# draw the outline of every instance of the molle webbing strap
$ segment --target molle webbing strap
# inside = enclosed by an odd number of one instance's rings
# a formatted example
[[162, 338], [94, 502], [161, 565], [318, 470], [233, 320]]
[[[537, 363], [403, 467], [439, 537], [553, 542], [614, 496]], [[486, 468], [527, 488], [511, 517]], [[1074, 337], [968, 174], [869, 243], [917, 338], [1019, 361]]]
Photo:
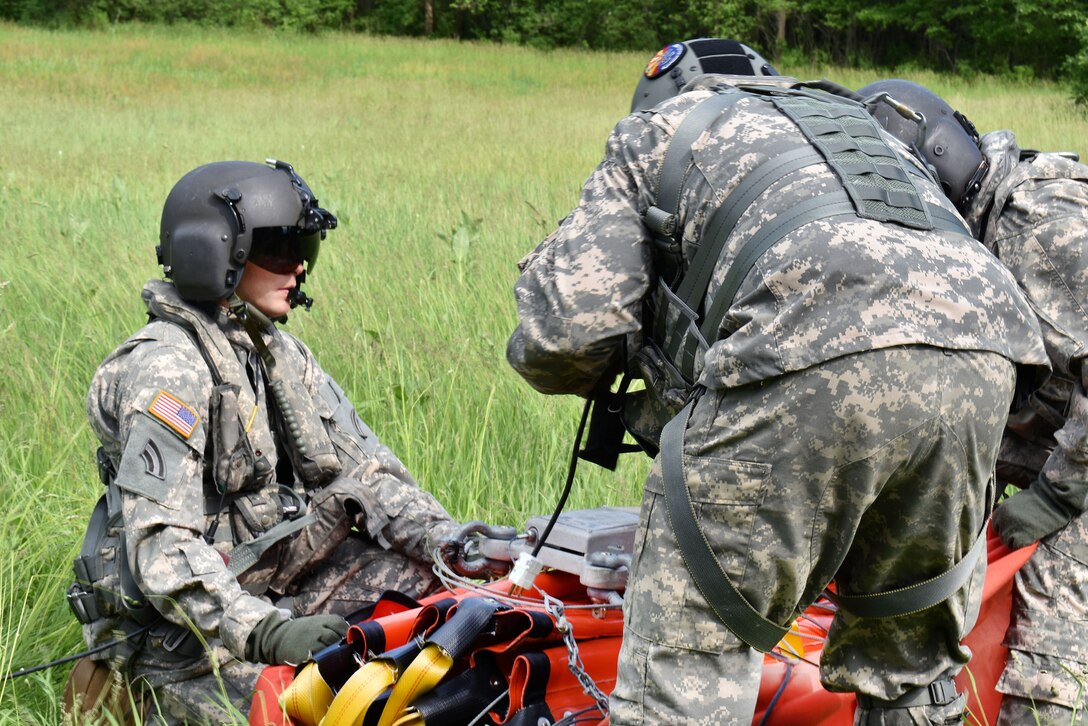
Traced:
[[941, 207], [924, 200], [915, 183], [918, 178], [936, 184], [933, 179], [900, 157], [883, 139], [879, 125], [863, 107], [842, 98], [794, 91], [792, 95], [774, 94], [772, 101], [779, 110], [795, 122], [837, 175], [854, 203], [859, 217], [897, 224], [923, 230], [938, 229], [968, 236], [971, 232], [956, 215]]
[[[683, 304], [679, 313], [689, 321], [681, 323], [668, 336], [667, 305], [662, 305], [657, 312], [655, 323], [655, 337], [662, 342], [669, 359], [674, 360], [690, 324], [696, 321], [714, 270], [729, 236], [739, 219], [755, 200], [763, 194], [770, 185], [792, 172], [823, 161], [822, 157], [810, 147], [806, 145], [772, 158], [747, 175], [723, 203], [714, 210], [700, 234], [701, 243], [675, 294]], [[684, 376], [691, 382], [690, 374]]]

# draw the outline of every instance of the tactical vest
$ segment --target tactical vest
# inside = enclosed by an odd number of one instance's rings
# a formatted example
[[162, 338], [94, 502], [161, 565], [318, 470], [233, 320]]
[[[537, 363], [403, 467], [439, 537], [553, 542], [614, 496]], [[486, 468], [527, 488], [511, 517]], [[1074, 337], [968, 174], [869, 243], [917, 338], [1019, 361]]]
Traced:
[[[200, 351], [215, 385], [209, 403], [208, 446], [211, 487], [205, 482], [205, 514], [214, 522], [205, 533], [206, 541], [221, 543], [229, 558], [228, 569], [238, 577], [251, 568], [267, 550], [315, 519], [306, 510], [304, 493], [276, 482], [275, 459], [268, 459], [271, 452], [286, 452], [297, 477], [306, 489], [316, 488], [339, 474], [342, 466], [326, 428], [289, 355], [274, 356], [274, 365], [260, 365], [275, 400], [276, 413], [259, 408], [256, 392], [228, 337], [214, 320], [187, 305], [167, 282], [151, 282], [142, 295], [152, 319], [163, 320], [184, 330]], [[179, 644], [192, 639], [186, 630], [161, 622], [161, 615], [141, 594], [127, 564], [120, 495], [113, 464], [101, 448], [97, 454], [100, 478], [107, 489], [95, 506], [79, 556], [74, 563], [76, 580], [66, 595], [77, 620], [95, 630], [109, 629], [119, 617], [122, 629], [131, 632], [138, 626], [158, 626]], [[259, 594], [267, 586], [273, 571], [245, 581], [247, 590]], [[322, 391], [322, 395], [339, 400], [338, 390]], [[273, 437], [273, 425], [280, 428], [280, 447]], [[273, 349], [283, 345], [273, 334]], [[335, 409], [335, 401], [324, 402]]]
[[[839, 215], [850, 215], [925, 230], [939, 229], [971, 236], [961, 220], [942, 207], [926, 202], [916, 186], [916, 179], [936, 184], [931, 175], [904, 161], [884, 140], [880, 127], [863, 105], [846, 98], [802, 88], [752, 84], [716, 87], [714, 95], [694, 106], [673, 135], [661, 164], [655, 203], [646, 210], [643, 221], [652, 234], [654, 267], [658, 274], [657, 285], [645, 307], [642, 348], [633, 356], [620, 388], [621, 404], [612, 398], [610, 408], [623, 410], [624, 427], [648, 454], [655, 456], [662, 427], [677, 414], [690, 395], [708, 348], [718, 339], [719, 330], [739, 288], [762, 253], [791, 232], [814, 221]], [[683, 247], [678, 208], [685, 183], [693, 166], [692, 144], [724, 113], [742, 99], [755, 97], [768, 102], [797, 125], [808, 143], [772, 157], [746, 175], [724, 201], [712, 210], [688, 248]], [[744, 243], [735, 256], [709, 309], [704, 303], [712, 276], [734, 227], [748, 209], [778, 180], [793, 172], [818, 164], [829, 165], [841, 186], [838, 191], [817, 195], [774, 218]], [[631, 379], [644, 381], [645, 391], [626, 392]]]
[[[788, 627], [768, 620], [748, 603], [726, 575], [700, 528], [685, 481], [681, 464], [687, 418], [700, 392], [696, 384], [702, 358], [715, 341], [741, 284], [764, 252], [792, 232], [816, 220], [843, 215], [888, 222], [920, 230], [938, 229], [971, 236], [963, 221], [940, 206], [926, 202], [915, 183], [919, 179], [936, 184], [931, 175], [905, 162], [887, 143], [878, 124], [859, 102], [805, 88], [753, 85], [716, 87], [714, 95], [694, 106], [673, 135], [662, 162], [655, 203], [647, 209], [643, 221], [652, 234], [657, 285], [644, 311], [644, 340], [616, 393], [595, 401], [595, 419], [602, 417], [601, 402], [607, 403], [609, 413], [620, 412], [626, 428], [648, 454], [660, 456], [667, 509], [685, 565], [716, 616], [744, 643], [768, 653], [788, 631]], [[772, 157], [746, 175], [722, 203], [710, 212], [688, 251], [682, 245], [682, 227], [678, 215], [679, 201], [693, 161], [692, 144], [722, 115], [741, 99], [756, 97], [773, 106], [798, 126], [807, 143]], [[708, 308], [705, 304], [709, 283], [733, 229], [746, 210], [783, 176], [815, 164], [829, 165], [839, 183], [839, 190], [816, 195], [771, 219], [741, 244]], [[892, 617], [924, 609], [948, 598], [965, 583], [986, 546], [983, 528], [968, 554], [949, 570], [929, 580], [897, 591], [863, 596], [833, 598], [842, 609], [858, 617]], [[597, 449], [582, 458], [615, 466], [615, 445], [610, 460]], [[626, 391], [632, 377], [644, 380], [645, 390], [632, 393]], [[604, 427], [595, 420], [599, 433]]]

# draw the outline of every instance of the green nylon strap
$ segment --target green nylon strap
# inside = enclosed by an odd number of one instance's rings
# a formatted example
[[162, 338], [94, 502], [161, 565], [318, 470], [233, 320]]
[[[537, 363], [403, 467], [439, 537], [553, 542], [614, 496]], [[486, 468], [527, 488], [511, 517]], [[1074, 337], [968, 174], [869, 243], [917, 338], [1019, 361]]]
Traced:
[[657, 235], [672, 238], [676, 232], [674, 224], [684, 180], [692, 161], [692, 145], [721, 113], [735, 103], [743, 94], [733, 91], [719, 92], [697, 104], [683, 120], [671, 139], [659, 172], [655, 206], [647, 210], [646, 223]]
[[[731, 263], [721, 287], [716, 293], [712, 304], [701, 323], [700, 330], [705, 340], [717, 340], [719, 327], [734, 299], [741, 284], [761, 255], [789, 233], [816, 220], [839, 215], [855, 214], [855, 209], [846, 192], [838, 191], [807, 199], [763, 226], [745, 242]], [[692, 335], [688, 340], [678, 366], [682, 374], [690, 381], [694, 376], [695, 355], [698, 348], [698, 339]]]
[[281, 522], [254, 539], [238, 545], [228, 552], [229, 562], [227, 569], [236, 576], [253, 566], [268, 549], [286, 537], [296, 532], [317, 519], [316, 514], [312, 512], [292, 520], [286, 520]]
[[720, 621], [739, 639], [760, 652], [770, 652], [790, 629], [768, 620], [755, 610], [731, 582], [718, 561], [697, 522], [683, 472], [683, 439], [688, 418], [695, 402], [689, 402], [680, 413], [667, 424], [662, 432], [660, 453], [668, 515], [686, 567], [700, 592]]
[[[727, 577], [697, 522], [684, 475], [682, 462], [684, 433], [694, 402], [689, 402], [680, 413], [667, 424], [662, 432], [660, 453], [667, 510], [685, 565], [700, 592], [720, 621], [743, 642], [762, 652], [770, 652], [790, 629], [768, 620], [753, 608]], [[967, 554], [955, 565], [940, 575], [910, 586], [871, 595], [828, 595], [840, 608], [855, 616], [865, 618], [882, 618], [899, 617], [924, 610], [946, 600], [968, 581], [978, 561], [985, 551], [986, 539], [984, 526]]]
[[939, 575], [917, 584], [881, 593], [865, 595], [843, 595], [827, 593], [838, 606], [853, 615], [866, 618], [885, 618], [901, 616], [921, 611], [946, 600], [963, 586], [969, 579], [979, 558], [984, 555], [986, 547], [986, 528], [984, 525], [971, 548], [961, 560], [948, 570]]
[[[808, 145], [782, 154], [765, 162], [750, 173], [743, 180], [730, 194], [725, 202], [713, 211], [700, 237], [701, 244], [675, 293], [689, 310], [696, 311], [700, 309], [711, 278], [728, 238], [739, 219], [756, 198], [762, 195], [772, 184], [792, 172], [823, 161], [822, 157]], [[670, 360], [674, 360], [688, 326], [694, 319], [685, 320], [681, 316], [666, 343], [665, 350]], [[667, 315], [663, 305], [659, 315], [662, 319]]]

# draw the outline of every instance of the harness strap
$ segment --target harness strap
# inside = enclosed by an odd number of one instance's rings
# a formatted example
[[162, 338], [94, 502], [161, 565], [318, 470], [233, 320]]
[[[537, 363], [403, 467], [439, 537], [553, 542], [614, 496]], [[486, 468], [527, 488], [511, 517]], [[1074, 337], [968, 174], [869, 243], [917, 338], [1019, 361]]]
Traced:
[[917, 584], [881, 593], [862, 595], [841, 595], [828, 592], [827, 596], [842, 609], [855, 616], [867, 618], [884, 618], [901, 616], [918, 612], [944, 601], [962, 587], [969, 579], [975, 566], [986, 550], [986, 528], [985, 524], [967, 554], [953, 566], [941, 574]]
[[[717, 340], [720, 326], [733, 302], [741, 284], [759, 258], [764, 252], [790, 232], [819, 219], [842, 215], [855, 215], [855, 209], [845, 191], [839, 191], [810, 198], [761, 227], [758, 232], [747, 240], [738, 252], [729, 267], [724, 280], [702, 322], [699, 329], [704, 341]], [[699, 342], [697, 337], [693, 336], [687, 340], [678, 368], [686, 380], [693, 380], [696, 356]]]
[[[696, 399], [692, 399], [662, 430], [660, 454], [667, 510], [685, 565], [699, 590], [721, 622], [742, 641], [761, 652], [770, 652], [790, 629], [768, 620], [754, 609], [728, 578], [710, 547], [695, 517], [683, 470], [683, 444], [686, 425]], [[968, 553], [955, 565], [938, 576], [914, 585], [872, 595], [830, 596], [843, 610], [858, 617], [873, 618], [897, 617], [921, 611], [942, 602], [964, 585], [985, 549], [985, 525]], [[881, 707], [906, 707], [917, 704], [911, 702], [904, 706], [894, 705]]]
[[859, 707], [867, 710], [878, 709], [886, 709], [909, 708], [916, 706], [934, 705], [943, 706], [952, 703], [959, 695], [954, 682], [952, 678], [944, 677], [926, 686], [911, 689], [901, 696], [892, 700], [887, 700], [861, 694], [857, 694], [857, 702]]
[[757, 612], [731, 582], [719, 563], [696, 520], [684, 475], [682, 459], [684, 434], [689, 415], [694, 405], [693, 400], [665, 426], [661, 438], [661, 459], [667, 508], [673, 531], [678, 542], [684, 562], [697, 587], [720, 621], [737, 637], [750, 646], [762, 652], [770, 652], [789, 631], [787, 627], [771, 622]]
[[[655, 206], [648, 208], [643, 217], [644, 224], [654, 233], [654, 243], [675, 268], [672, 272], [679, 273], [682, 269], [682, 254], [677, 225], [680, 196], [693, 159], [692, 145], [718, 116], [744, 95], [735, 89], [721, 89], [720, 91], [696, 105], [681, 123], [670, 142], [659, 171]], [[658, 265], [659, 271], [667, 265]]]
[[292, 520], [284, 520], [252, 540], [242, 543], [230, 550], [228, 554], [229, 562], [227, 569], [233, 574], [237, 576], [257, 563], [261, 556], [276, 543], [300, 530], [317, 519], [316, 513], [311, 512], [303, 516]]
[[[752, 203], [774, 183], [789, 173], [823, 161], [821, 156], [810, 146], [806, 145], [769, 160], [745, 177], [729, 196], [725, 203], [714, 210], [700, 236], [700, 245], [675, 294], [683, 303], [682, 311], [698, 311], [726, 242], [739, 219]], [[674, 330], [671, 339], [665, 336], [668, 314], [666, 304], [657, 311], [655, 323], [656, 338], [666, 342], [666, 351], [670, 360], [674, 360], [681, 344], [684, 330]], [[696, 316], [689, 321], [695, 322]]]

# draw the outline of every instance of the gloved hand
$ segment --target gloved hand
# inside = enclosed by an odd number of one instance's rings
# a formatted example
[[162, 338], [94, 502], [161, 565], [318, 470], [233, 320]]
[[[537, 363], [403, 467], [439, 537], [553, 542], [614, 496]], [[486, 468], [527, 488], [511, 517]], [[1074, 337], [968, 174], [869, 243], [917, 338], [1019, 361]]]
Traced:
[[1049, 496], [1049, 488], [1046, 483], [1037, 481], [1032, 486], [1017, 493], [999, 505], [991, 516], [995, 530], [1002, 542], [1012, 549], [1024, 547], [1060, 529], [1070, 522], [1076, 513], [1070, 511], [1064, 503], [1056, 500]]
[[248, 637], [246, 647], [246, 659], [251, 661], [269, 664], [300, 664], [309, 659], [312, 653], [337, 642], [347, 634], [348, 624], [342, 617], [333, 615], [317, 615], [285, 620], [279, 613], [272, 613], [261, 620]]

